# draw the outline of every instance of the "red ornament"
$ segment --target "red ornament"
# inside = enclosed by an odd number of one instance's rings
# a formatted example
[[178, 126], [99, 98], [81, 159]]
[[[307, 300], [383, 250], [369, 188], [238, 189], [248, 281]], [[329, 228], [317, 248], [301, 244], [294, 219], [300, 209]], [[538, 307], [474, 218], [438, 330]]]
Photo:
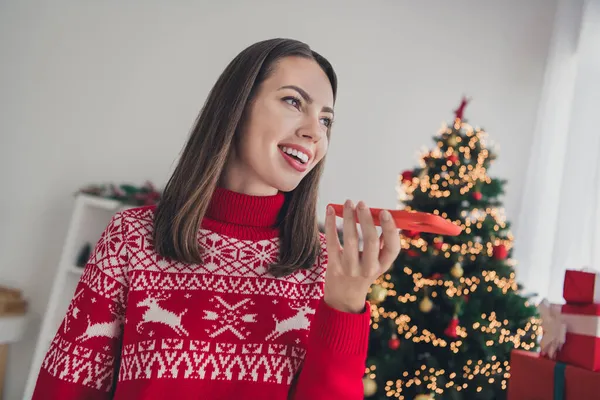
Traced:
[[405, 170], [407, 171], [402, 172], [402, 182], [408, 182], [412, 181], [413, 177], [413, 172], [409, 170]]
[[389, 348], [393, 350], [397, 350], [400, 346], [400, 341], [395, 334], [389, 341], [388, 344]]
[[508, 255], [508, 251], [505, 245], [504, 244], [500, 244], [493, 247], [493, 258], [496, 260], [504, 260], [506, 259]]
[[463, 97], [459, 107], [454, 111], [456, 119], [463, 119], [464, 110], [469, 100], [465, 97]]
[[434, 241], [433, 245], [435, 249], [439, 251], [441, 250], [444, 243], [441, 241]]
[[447, 157], [447, 160], [451, 162], [452, 163], [456, 163], [458, 162], [458, 158], [455, 154], [451, 154], [451, 155]]
[[450, 322], [448, 326], [444, 331], [445, 335], [451, 338], [457, 338], [458, 335], [457, 330], [459, 323], [458, 317], [455, 315]]
[[472, 197], [477, 201], [480, 201], [482, 198], [482, 193], [478, 191], [476, 191], [472, 193]]
[[469, 299], [469, 295], [465, 295], [464, 298], [465, 303], [468, 303]]
[[412, 238], [416, 238], [419, 236], [419, 232], [417, 231], [408, 230], [404, 230], [403, 232], [402, 230], [403, 235], [409, 238], [414, 239]]
[[418, 254], [415, 250], [411, 249], [407, 251], [407, 255], [410, 257], [417, 257], [418, 255]]
[[438, 272], [434, 273], [431, 277], [432, 280], [438, 280], [442, 278], [442, 274]]

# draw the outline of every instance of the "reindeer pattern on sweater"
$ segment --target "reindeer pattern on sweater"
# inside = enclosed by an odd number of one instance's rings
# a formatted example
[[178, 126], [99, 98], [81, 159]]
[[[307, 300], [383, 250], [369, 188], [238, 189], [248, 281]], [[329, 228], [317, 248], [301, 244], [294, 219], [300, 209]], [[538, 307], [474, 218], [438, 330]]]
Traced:
[[153, 213], [151, 207], [123, 211], [114, 217], [99, 241], [84, 272], [70, 307], [78, 313], [67, 313], [42, 366], [54, 376], [102, 390], [108, 390], [112, 382], [115, 346], [121, 346], [118, 382], [163, 379], [177, 379], [245, 381], [272, 383], [289, 386], [304, 358], [307, 337], [317, 304], [323, 293], [325, 247], [321, 257], [312, 269], [299, 271], [285, 278], [275, 278], [268, 274], [266, 267], [278, 257], [278, 239], [240, 240], [202, 229], [198, 238], [205, 255], [203, 265], [185, 264], [161, 257], [154, 250], [151, 241]]

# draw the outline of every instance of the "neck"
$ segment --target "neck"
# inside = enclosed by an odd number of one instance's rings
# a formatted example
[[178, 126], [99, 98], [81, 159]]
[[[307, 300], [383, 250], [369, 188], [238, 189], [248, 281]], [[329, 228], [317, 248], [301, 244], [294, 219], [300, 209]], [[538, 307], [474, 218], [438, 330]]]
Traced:
[[223, 172], [219, 181], [219, 187], [238, 193], [254, 196], [275, 196], [280, 191], [260, 180], [256, 179], [255, 174], [249, 173], [249, 167], [236, 162], [237, 158], [235, 156], [231, 156]]
[[222, 187], [218, 187], [214, 193], [202, 223], [202, 227], [224, 235], [246, 240], [257, 240], [274, 238], [279, 236], [278, 222], [279, 215], [285, 200], [283, 193], [278, 192], [272, 195], [263, 196], [239, 192]]

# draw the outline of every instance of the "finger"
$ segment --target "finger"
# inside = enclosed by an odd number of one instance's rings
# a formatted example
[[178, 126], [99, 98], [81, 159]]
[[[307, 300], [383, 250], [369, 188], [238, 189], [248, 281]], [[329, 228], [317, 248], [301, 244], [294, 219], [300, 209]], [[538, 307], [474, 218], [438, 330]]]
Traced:
[[383, 269], [387, 270], [398, 256], [400, 249], [400, 239], [398, 234], [398, 230], [393, 219], [392, 219], [391, 215], [387, 210], [383, 210], [380, 214], [380, 218], [384, 245], [379, 254], [379, 261]]
[[326, 243], [326, 247], [328, 255], [328, 259], [330, 260], [330, 265], [334, 265], [337, 261], [339, 263], [341, 252], [341, 246], [338, 234], [336, 222], [336, 218], [334, 210], [331, 206], [328, 206], [326, 212], [325, 227]]
[[363, 244], [362, 259], [370, 265], [377, 265], [378, 261], [379, 247], [379, 242], [378, 233], [376, 228], [370, 211], [364, 202], [360, 201], [357, 205], [358, 212], [357, 212], [363, 239]]
[[359, 242], [358, 233], [355, 216], [355, 205], [349, 200], [347, 200], [344, 205], [343, 216], [343, 228], [344, 248], [343, 252], [345, 257], [352, 261], [358, 260], [358, 246]]

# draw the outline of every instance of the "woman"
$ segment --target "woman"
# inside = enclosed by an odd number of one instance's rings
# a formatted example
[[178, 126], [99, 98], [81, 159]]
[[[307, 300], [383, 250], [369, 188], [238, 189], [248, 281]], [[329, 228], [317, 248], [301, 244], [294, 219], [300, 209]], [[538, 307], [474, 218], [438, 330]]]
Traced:
[[[316, 215], [317, 191], [330, 136], [337, 85], [336, 76], [329, 62], [304, 44], [295, 40], [276, 39], [257, 43], [242, 51], [226, 68], [211, 91], [159, 205], [126, 210], [115, 215], [104, 232], [86, 266], [71, 305], [72, 312], [66, 315], [46, 356], [36, 386], [34, 399], [189, 399], [361, 399], [370, 319], [366, 296], [371, 283], [390, 266], [400, 250], [396, 228], [388, 212], [381, 214], [383, 233], [380, 239], [365, 204], [346, 202], [343, 225], [344, 247], [339, 244], [333, 210], [327, 209], [325, 237], [319, 233]], [[362, 227], [364, 248], [361, 254], [358, 249], [357, 221]]]

